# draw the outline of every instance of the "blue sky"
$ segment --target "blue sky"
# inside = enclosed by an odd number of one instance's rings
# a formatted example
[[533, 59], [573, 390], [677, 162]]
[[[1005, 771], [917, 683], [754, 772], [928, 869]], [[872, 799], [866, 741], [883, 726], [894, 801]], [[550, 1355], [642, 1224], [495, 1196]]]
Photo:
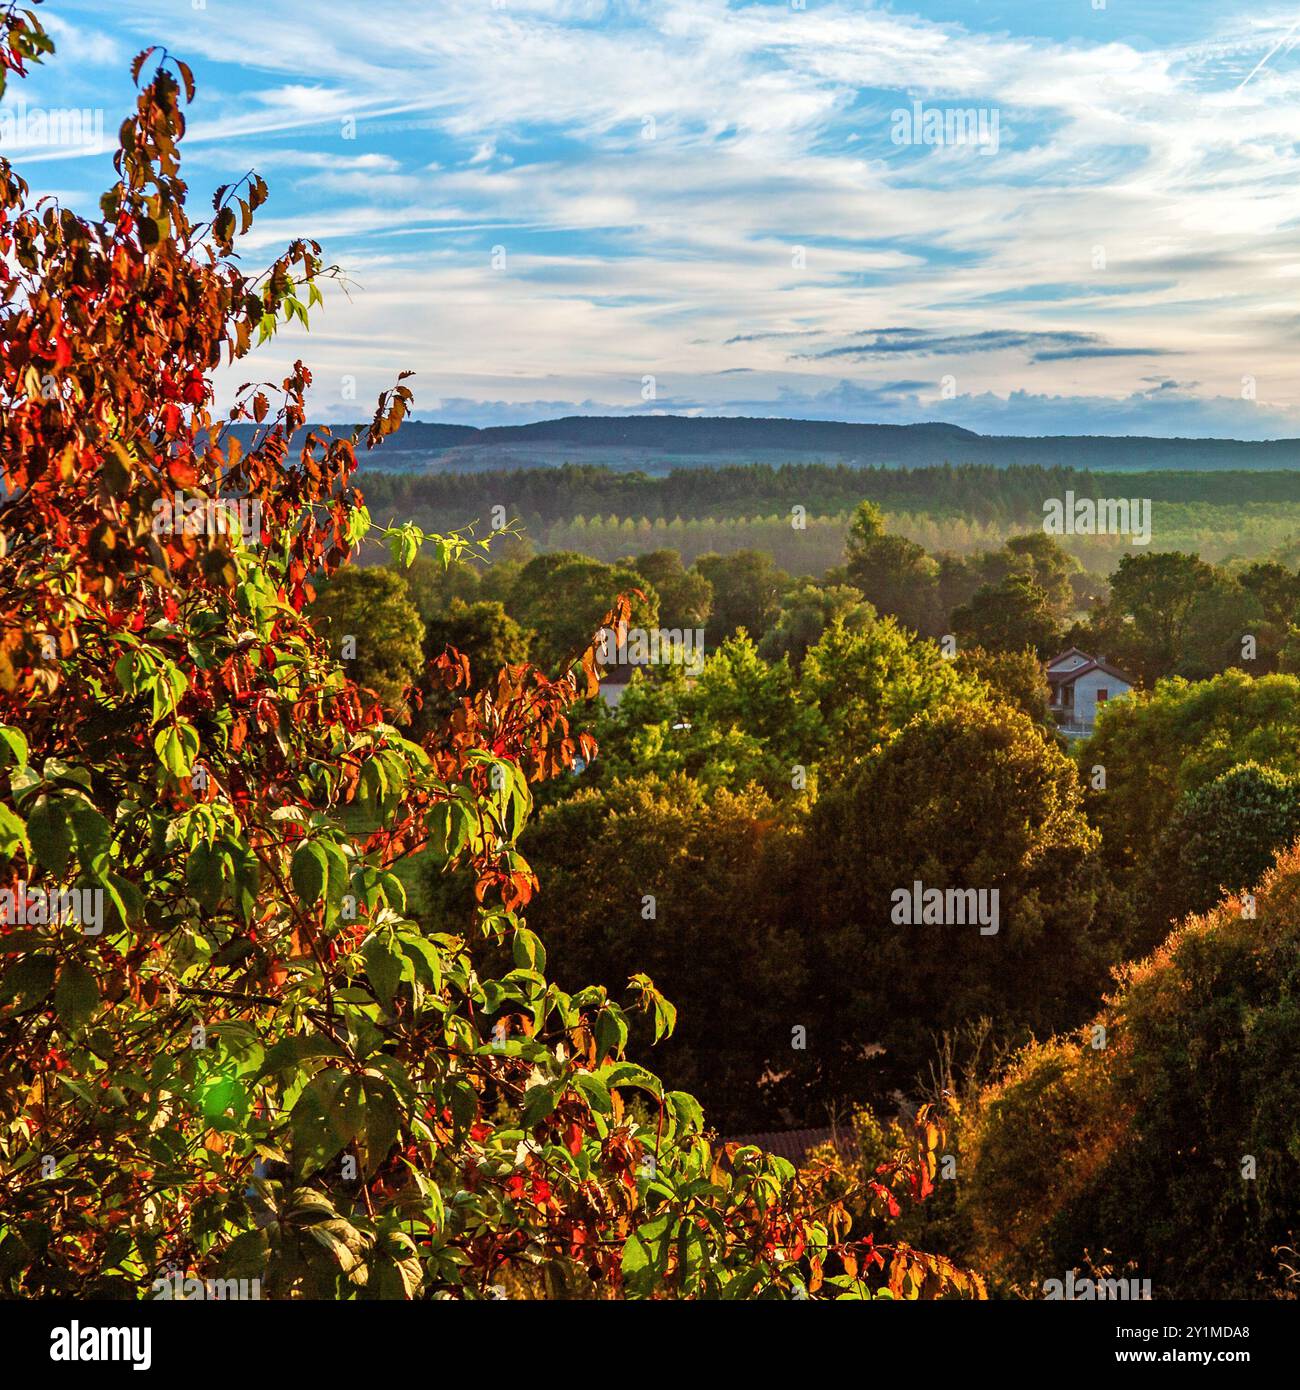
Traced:
[[[253, 268], [293, 235], [315, 235], [350, 278], [348, 293], [332, 287], [309, 335], [288, 333], [237, 373], [272, 378], [299, 354], [316, 370], [319, 417], [349, 419], [402, 369], [414, 370], [418, 416], [480, 425], [575, 413], [717, 413], [900, 422], [941, 418], [986, 432], [1300, 436], [1300, 377], [1295, 368], [1300, 278], [1300, 8], [1229, 0], [754, 0], [403, 0], [50, 0], [42, 10], [61, 50], [45, 71], [11, 89], [0, 112], [0, 148], [37, 189], [89, 213], [112, 175], [107, 144], [132, 100], [127, 65], [139, 47], [161, 42], [192, 64], [199, 86], [184, 161], [195, 199], [256, 166], [273, 193], [243, 251]], [[68, 108], [101, 113], [106, 142], [44, 136], [34, 114]]]

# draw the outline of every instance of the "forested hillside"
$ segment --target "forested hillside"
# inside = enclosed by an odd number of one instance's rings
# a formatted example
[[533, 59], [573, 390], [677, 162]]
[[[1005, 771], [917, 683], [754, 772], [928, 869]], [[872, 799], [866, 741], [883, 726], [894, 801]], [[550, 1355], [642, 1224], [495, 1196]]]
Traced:
[[1023, 466], [1085, 470], [1290, 470], [1300, 465], [1300, 440], [1243, 441], [1232, 439], [1081, 435], [1063, 436], [985, 435], [944, 422], [892, 425], [813, 419], [754, 418], [649, 413], [571, 417], [521, 424], [476, 428], [438, 423], [411, 422], [402, 435], [384, 445], [374, 461], [384, 467], [426, 471], [496, 469], [537, 465], [616, 463], [617, 468], [665, 472], [676, 466], [718, 466], [750, 460], [922, 468], [950, 465]]

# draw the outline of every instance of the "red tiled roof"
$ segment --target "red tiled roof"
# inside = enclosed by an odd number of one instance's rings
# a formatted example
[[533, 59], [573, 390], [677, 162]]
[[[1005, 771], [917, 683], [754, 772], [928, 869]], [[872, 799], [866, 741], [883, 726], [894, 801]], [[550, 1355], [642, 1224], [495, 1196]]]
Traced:
[[1099, 670], [1131, 686], [1133, 682], [1127, 674], [1103, 659], [1089, 659], [1086, 664], [1070, 671], [1049, 673], [1049, 682], [1059, 686], [1072, 684], [1080, 677], [1093, 671]]
[[729, 1136], [723, 1141], [755, 1146], [767, 1153], [784, 1158], [795, 1164], [801, 1163], [812, 1149], [831, 1141], [842, 1154], [851, 1155], [854, 1149], [851, 1133], [846, 1130], [825, 1129], [800, 1129]]

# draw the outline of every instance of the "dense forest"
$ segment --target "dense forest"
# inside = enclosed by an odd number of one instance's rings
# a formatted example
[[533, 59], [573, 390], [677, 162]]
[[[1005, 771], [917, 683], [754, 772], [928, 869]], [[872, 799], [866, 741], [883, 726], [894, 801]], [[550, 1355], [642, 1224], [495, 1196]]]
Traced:
[[[1285, 854], [1300, 827], [1300, 572], [1272, 561], [1224, 569], [1186, 552], [1128, 554], [1099, 585], [1042, 529], [968, 556], [927, 555], [868, 501], [856, 508], [839, 565], [820, 581], [788, 576], [757, 550], [684, 562], [672, 549], [606, 562], [574, 552], [517, 553], [484, 566], [351, 569], [326, 588], [315, 609], [327, 640], [382, 622], [405, 646], [374, 641], [357, 656], [358, 678], [411, 700], [411, 728], [442, 707], [418, 673], [451, 646], [488, 685], [501, 662], [559, 663], [617, 590], [635, 594], [635, 623], [704, 632], [709, 655], [698, 671], [672, 660], [637, 670], [615, 708], [597, 698], [574, 716], [600, 749], [584, 770], [537, 790], [541, 811], [520, 846], [556, 896], [542, 895], [529, 917], [561, 982], [647, 971], [680, 1007], [676, 1031], [658, 1047], [663, 1074], [696, 1093], [726, 1133], [837, 1126], [864, 1165], [888, 1146], [891, 1127], [923, 1105], [945, 1118], [956, 1179], [918, 1221], [918, 1240], [987, 1272], [999, 1290], [1029, 1295], [1061, 1267], [1154, 1278], [1162, 1297], [1281, 1291], [1300, 1175], [1269, 1115], [1291, 1104], [1289, 1071], [1267, 1060], [1300, 1025], [1288, 1000], [1299, 866]], [[1042, 663], [1068, 644], [1109, 654], [1139, 686], [1107, 709], [1091, 738], [1068, 743], [1048, 713]], [[911, 886], [997, 889], [1000, 926], [897, 924], [892, 895]], [[414, 902], [431, 922], [458, 921], [473, 908], [467, 880], [431, 855], [405, 869]], [[1177, 1205], [1153, 1223], [1128, 1210], [1166, 1164], [1177, 1177]], [[1268, 1176], [1234, 1179], [1241, 1151]], [[1027, 1163], [1036, 1194], [1027, 1198], [1014, 1175]], [[1192, 1259], [1197, 1228], [1217, 1255]], [[1166, 1136], [1181, 1124], [1186, 1169]], [[1211, 1025], [1198, 999], [1218, 999]]]
[[[477, 472], [366, 473], [364, 490], [377, 517], [411, 519], [428, 528], [487, 527], [503, 519], [516, 519], [539, 549], [578, 550], [606, 561], [644, 550], [676, 548], [688, 563], [709, 552], [763, 549], [786, 571], [819, 577], [839, 562], [852, 511], [863, 498], [882, 506], [892, 529], [930, 550], [963, 553], [995, 546], [1017, 532], [1041, 527], [1048, 499], [1119, 497], [1150, 500], [1154, 548], [1195, 551], [1210, 560], [1273, 557], [1300, 563], [1300, 475], [1293, 472], [1081, 472], [1062, 467], [968, 465], [909, 469], [819, 464], [677, 468], [662, 477], [592, 465]], [[1061, 543], [1091, 571], [1104, 576], [1131, 545], [1115, 535], [1065, 535]]]

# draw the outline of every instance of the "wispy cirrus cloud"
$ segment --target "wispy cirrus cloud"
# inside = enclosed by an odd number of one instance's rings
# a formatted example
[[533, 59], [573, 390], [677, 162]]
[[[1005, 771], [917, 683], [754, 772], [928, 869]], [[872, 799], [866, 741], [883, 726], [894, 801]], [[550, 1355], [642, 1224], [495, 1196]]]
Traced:
[[1149, 347], [1121, 347], [1108, 345], [1097, 332], [1053, 331], [1032, 332], [1005, 330], [987, 330], [964, 334], [942, 334], [915, 328], [887, 328], [862, 334], [866, 340], [799, 355], [816, 360], [839, 359], [866, 361], [902, 355], [913, 357], [954, 356], [961, 357], [977, 354], [1021, 352], [1034, 362], [1075, 360], [1087, 358], [1164, 355], [1169, 349]]
[[[557, 403], [781, 413], [833, 410], [955, 419], [998, 417], [1004, 429], [1041, 433], [1084, 413], [1179, 433], [1213, 419], [1244, 433], [1281, 428], [1300, 401], [1292, 364], [1300, 257], [1300, 61], [1290, 10], [1232, 0], [1149, 0], [1141, 7], [1042, 6], [1041, 0], [900, 0], [892, 5], [824, 0], [801, 11], [763, 0], [503, 0], [450, 0], [430, 8], [383, 0], [356, 7], [329, 0], [211, 0], [201, 11], [166, 0], [63, 0], [55, 27], [61, 55], [21, 90], [29, 102], [101, 108], [111, 132], [132, 99], [124, 68], [137, 48], [159, 41], [191, 62], [201, 83], [186, 146], [195, 197], [255, 164], [269, 174], [273, 196], [245, 250], [254, 261], [294, 234], [314, 234], [353, 280], [350, 299], [333, 294], [306, 347], [297, 329], [266, 354], [268, 377], [302, 351], [317, 365], [323, 413], [350, 409], [342, 382], [375, 391], [411, 367], [423, 415], [454, 399], [508, 415]], [[896, 143], [893, 111], [921, 106], [997, 113], [999, 141], [992, 155], [940, 143]], [[88, 211], [111, 176], [106, 154], [15, 143], [15, 162]], [[1143, 379], [1153, 359], [1177, 356], [1187, 386], [1166, 393]]]

